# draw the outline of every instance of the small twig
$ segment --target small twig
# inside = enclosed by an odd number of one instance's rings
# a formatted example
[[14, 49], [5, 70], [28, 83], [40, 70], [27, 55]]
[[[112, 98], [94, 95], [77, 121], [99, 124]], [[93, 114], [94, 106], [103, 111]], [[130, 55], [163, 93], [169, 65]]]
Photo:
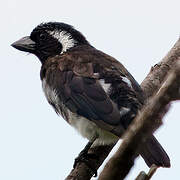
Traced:
[[146, 180], [147, 176], [147, 174], [143, 171], [141, 171], [138, 176], [137, 176], [135, 180]]
[[156, 165], [152, 165], [152, 166], [149, 171], [147, 175], [144, 171], [141, 171], [139, 175], [137, 176], [135, 180], [150, 180], [152, 176], [153, 176], [156, 171], [158, 167]]
[[156, 171], [158, 167], [156, 165], [152, 165], [152, 166], [149, 171], [147, 175], [147, 178], [144, 180], [150, 180], [152, 176], [153, 176]]

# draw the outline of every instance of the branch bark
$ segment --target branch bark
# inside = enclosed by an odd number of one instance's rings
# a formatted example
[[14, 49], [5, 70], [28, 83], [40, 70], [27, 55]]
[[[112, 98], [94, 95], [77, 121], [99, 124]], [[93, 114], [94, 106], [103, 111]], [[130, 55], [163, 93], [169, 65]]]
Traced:
[[[166, 112], [164, 111], [169, 103], [173, 100], [179, 100], [174, 97], [178, 97], [180, 93], [179, 91], [180, 87], [180, 64], [179, 62], [169, 74], [166, 81], [163, 84], [160, 89], [148, 102], [141, 111], [136, 117], [133, 122], [123, 136], [123, 141], [117, 151], [109, 161], [108, 161], [99, 177], [99, 180], [123, 180], [128, 173], [132, 166], [135, 159], [138, 155], [138, 151], [142, 143], [146, 141], [146, 138], [154, 132], [162, 123], [162, 119]], [[180, 57], [178, 60], [180, 61]]]
[[[167, 73], [171, 70], [173, 65], [178, 61], [178, 57], [180, 57], [180, 39], [179, 39], [174, 46], [164, 58], [158, 64], [151, 68], [151, 70], [147, 76], [142, 83], [141, 86], [145, 94], [147, 100], [148, 99], [152, 96], [152, 95], [158, 91], [160, 86], [164, 80], [166, 76]], [[66, 180], [87, 180], [91, 178], [92, 177], [92, 173], [84, 163], [80, 163], [75, 167], [77, 168], [73, 169], [67, 177]], [[91, 162], [92, 165], [97, 169], [98, 169], [108, 155], [109, 153], [112, 149], [114, 145], [110, 146], [104, 146], [93, 148], [91, 148], [89, 153], [94, 153], [97, 157], [97, 159]]]
[[154, 166], [151, 167], [147, 175], [144, 171], [140, 172], [140, 173], [135, 180], [150, 180], [156, 171], [158, 167], [154, 165]]

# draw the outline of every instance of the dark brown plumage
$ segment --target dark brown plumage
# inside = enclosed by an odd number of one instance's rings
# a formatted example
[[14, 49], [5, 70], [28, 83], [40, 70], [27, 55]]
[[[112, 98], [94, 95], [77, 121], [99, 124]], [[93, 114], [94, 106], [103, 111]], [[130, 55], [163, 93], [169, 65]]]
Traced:
[[[92, 47], [81, 33], [70, 26], [63, 23], [47, 23], [40, 25], [34, 29], [30, 36], [15, 42], [12, 46], [20, 50], [30, 52], [36, 55], [40, 60], [42, 64], [40, 76], [42, 81], [44, 91], [48, 101], [53, 107], [57, 113], [62, 115], [62, 116], [68, 123], [76, 128], [83, 136], [92, 141], [93, 145], [99, 145], [115, 143], [132, 121], [143, 104], [143, 93], [139, 85], [122, 64], [112, 57]], [[170, 167], [170, 161], [168, 156], [154, 136], [151, 136], [143, 146], [142, 149], [141, 154], [148, 166], [155, 164], [158, 166], [166, 167]]]
[[[133, 82], [135, 87], [137, 88], [137, 84], [122, 65], [113, 58], [97, 50], [90, 46], [84, 45], [86, 46], [82, 46], [74, 48], [65, 54], [60, 56], [56, 56], [51, 58], [48, 58], [43, 65], [41, 71], [41, 80], [46, 79], [46, 83], [54, 89], [56, 89], [58, 94], [62, 95], [61, 100], [71, 111], [83, 116], [89, 119], [94, 120], [102, 119], [107, 123], [113, 125], [119, 124], [119, 123], [124, 120], [120, 118], [119, 108], [125, 107], [129, 108], [132, 104], [132, 111], [128, 115], [127, 119], [132, 119], [131, 115], [136, 113], [140, 103], [137, 97], [141, 91], [139, 87], [139, 92], [132, 90], [121, 78], [127, 76]], [[111, 87], [107, 93], [107, 94], [97, 81], [104, 78], [105, 83], [110, 83], [112, 87]], [[118, 107], [115, 107], [114, 103], [117, 103]], [[125, 127], [127, 122], [128, 121], [124, 121]], [[82, 106], [83, 101], [87, 101]], [[79, 100], [82, 102], [78, 104]]]

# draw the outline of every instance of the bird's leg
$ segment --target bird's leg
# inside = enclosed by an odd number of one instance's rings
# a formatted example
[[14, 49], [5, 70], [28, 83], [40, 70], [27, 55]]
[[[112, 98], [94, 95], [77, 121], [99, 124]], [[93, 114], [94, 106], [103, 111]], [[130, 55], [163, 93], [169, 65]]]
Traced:
[[82, 151], [81, 151], [76, 159], [75, 159], [73, 167], [74, 169], [79, 162], [84, 162], [91, 170], [95, 177], [96, 175], [97, 177], [97, 170], [91, 165], [93, 164], [90, 164], [89, 160], [91, 159], [95, 159], [96, 157], [96, 155], [95, 154], [91, 154], [89, 153], [88, 155], [88, 152], [90, 148], [94, 142], [97, 138], [97, 136], [95, 137], [90, 141], [89, 141]]

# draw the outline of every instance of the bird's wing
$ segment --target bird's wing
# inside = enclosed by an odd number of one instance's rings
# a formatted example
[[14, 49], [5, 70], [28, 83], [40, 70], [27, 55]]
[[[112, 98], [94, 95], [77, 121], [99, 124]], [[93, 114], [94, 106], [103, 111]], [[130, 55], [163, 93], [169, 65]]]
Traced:
[[[53, 68], [46, 77], [52, 77], [48, 84], [53, 81], [54, 81], [53, 85], [61, 100], [65, 106], [73, 112], [85, 117], [92, 121], [97, 123], [101, 121], [100, 124], [105, 123], [105, 125], [116, 126], [120, 125], [126, 128], [129, 124], [135, 115], [137, 111], [138, 107], [138, 99], [136, 96], [136, 90], [134, 90], [134, 83], [136, 81], [131, 78], [126, 70], [120, 63], [108, 56], [98, 52], [99, 51], [94, 51], [98, 54], [94, 54], [89, 52], [88, 55], [81, 53], [81, 57], [77, 53], [70, 57], [70, 55], [62, 57], [57, 56], [57, 60], [53, 58], [53, 61], [58, 63], [58, 68]], [[42, 69], [41, 74], [44, 72], [48, 73], [49, 72]], [[52, 62], [51, 58], [48, 62]], [[49, 66], [47, 62], [48, 68]]]
[[66, 95], [66, 100], [65, 105], [73, 112], [74, 110], [78, 114], [87, 118], [91, 120], [102, 120], [106, 123], [112, 125], [116, 125], [120, 123], [120, 114], [118, 108], [115, 104], [109, 97], [104, 90], [96, 78], [91, 77], [85, 77], [78, 75], [71, 71], [63, 71], [66, 81], [64, 82], [63, 89], [63, 93], [65, 97]]

